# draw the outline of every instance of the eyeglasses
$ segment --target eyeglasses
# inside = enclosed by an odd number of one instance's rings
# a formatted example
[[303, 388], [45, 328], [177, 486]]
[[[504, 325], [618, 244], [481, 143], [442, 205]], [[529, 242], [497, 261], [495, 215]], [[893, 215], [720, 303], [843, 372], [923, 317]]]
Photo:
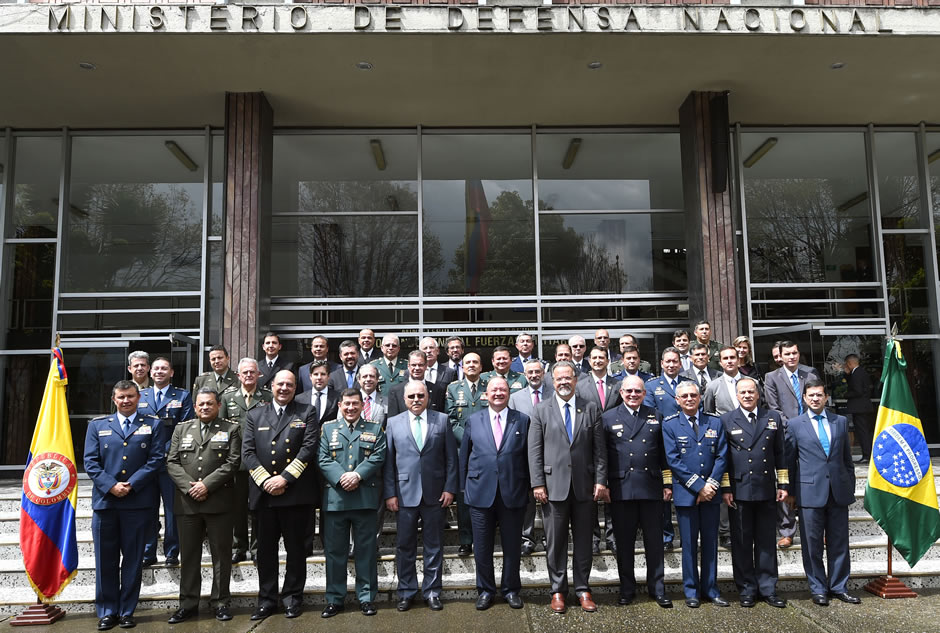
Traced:
[[642, 393], [645, 391], [642, 389], [627, 389], [625, 388], [620, 390], [624, 393], [631, 394], [637, 394]]
[[420, 400], [425, 398], [425, 394], [417, 393], [419, 394], [409, 394], [405, 396], [406, 398], [411, 400], [418, 399]]
[[573, 348], [583, 348], [587, 346], [584, 344], [574, 344], [570, 346]]
[[686, 393], [684, 394], [678, 394], [677, 393], [676, 398], [687, 399], [694, 399], [699, 397], [699, 394], [695, 393]]

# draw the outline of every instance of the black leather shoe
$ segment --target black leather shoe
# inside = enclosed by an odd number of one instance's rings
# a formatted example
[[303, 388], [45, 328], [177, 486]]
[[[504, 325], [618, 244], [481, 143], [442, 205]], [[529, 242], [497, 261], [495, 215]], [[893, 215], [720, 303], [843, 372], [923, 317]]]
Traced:
[[178, 558], [167, 558], [165, 561], [165, 566], [168, 567], [178, 567], [180, 563]]
[[262, 620], [274, 614], [277, 610], [275, 605], [264, 605], [256, 608], [251, 614], [250, 619], [254, 621]]
[[147, 568], [145, 567], [150, 567], [156, 564], [156, 562], [157, 562], [155, 558], [151, 559], [144, 559], [142, 562], [142, 567]]
[[686, 598], [685, 601], [686, 606], [690, 608], [699, 608], [700, 604], [699, 600], [695, 598]]
[[653, 598], [656, 602], [661, 608], [673, 608], [673, 603], [669, 598], [664, 595], [658, 595]]
[[675, 547], [673, 541], [669, 541], [664, 543], [664, 551], [674, 551]]
[[373, 603], [371, 602], [362, 602], [360, 605], [360, 609], [363, 615], [370, 616], [376, 615], [377, 611]]
[[521, 553], [522, 556], [529, 556], [533, 554], [535, 550], [535, 545], [531, 542], [526, 542], [522, 544]]
[[344, 610], [344, 605], [340, 604], [328, 603], [321, 613], [321, 618], [327, 618], [332, 617], [338, 614]]
[[412, 598], [404, 598], [399, 600], [396, 606], [398, 612], [403, 612], [408, 611], [412, 605]]
[[785, 599], [781, 598], [775, 594], [764, 597], [764, 601], [768, 604], [774, 607], [779, 608], [784, 608], [788, 605]]
[[820, 606], [828, 606], [829, 602], [828, 597], [824, 594], [812, 594], [812, 600], [815, 605]]
[[523, 608], [524, 604], [522, 599], [517, 592], [510, 592], [505, 595], [505, 599], [508, 605], [513, 609], [519, 609]]
[[475, 608], [480, 611], [483, 611], [488, 609], [492, 606], [493, 602], [493, 595], [487, 592], [483, 592], [479, 594], [479, 595], [477, 600], [475, 604]]
[[755, 600], [753, 596], [740, 596], [740, 603], [741, 607], [747, 608], [751, 608], [755, 606]]
[[434, 611], [441, 611], [443, 608], [442, 602], [438, 596], [432, 596], [426, 599], [427, 606]]
[[473, 550], [472, 545], [466, 544], [461, 544], [458, 549], [458, 556], [464, 557], [472, 555]]
[[168, 624], [175, 624], [180, 623], [197, 614], [195, 610], [189, 610], [181, 607], [174, 612], [168, 620]]
[[285, 618], [292, 619], [298, 617], [303, 613], [303, 607], [301, 603], [295, 603], [288, 606], [285, 612]]
[[233, 617], [228, 607], [223, 605], [218, 607], [214, 610], [214, 614], [217, 621], [230, 621]]
[[619, 595], [618, 600], [618, 605], [625, 606], [629, 605], [634, 602], [635, 597], [635, 593], [630, 595]]
[[108, 615], [99, 619], [97, 627], [98, 631], [105, 631], [109, 630], [113, 628], [118, 625], [119, 620], [118, 616], [114, 615]]
[[846, 603], [853, 604], [860, 604], [861, 601], [860, 598], [853, 596], [845, 592], [836, 592], [829, 594], [834, 598]]
[[236, 564], [247, 560], [247, 555], [243, 552], [235, 552], [232, 556], [231, 560], [232, 564]]
[[724, 536], [719, 538], [719, 544], [720, 546], [725, 548], [730, 549], [732, 544], [731, 542], [731, 538], [727, 536]]
[[125, 615], [120, 617], [118, 624], [120, 628], [127, 629], [136, 627], [136, 621], [132, 615]]
[[710, 599], [710, 602], [716, 606], [721, 607], [729, 607], [730, 603], [726, 600], [720, 596], [717, 596]]

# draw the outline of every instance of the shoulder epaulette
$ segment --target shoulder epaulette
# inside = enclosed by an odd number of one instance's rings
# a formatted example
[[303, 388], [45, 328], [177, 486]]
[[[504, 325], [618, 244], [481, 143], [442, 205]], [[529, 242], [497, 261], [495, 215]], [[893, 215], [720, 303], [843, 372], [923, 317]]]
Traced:
[[96, 421], [101, 420], [109, 419], [112, 415], [105, 414], [91, 419], [92, 422]]
[[663, 422], [679, 417], [679, 413], [675, 413], [663, 418]]

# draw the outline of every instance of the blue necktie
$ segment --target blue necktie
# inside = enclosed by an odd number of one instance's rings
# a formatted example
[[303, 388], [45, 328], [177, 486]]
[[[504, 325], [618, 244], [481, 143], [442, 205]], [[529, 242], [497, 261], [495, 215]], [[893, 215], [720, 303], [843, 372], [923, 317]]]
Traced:
[[825, 453], [828, 458], [830, 451], [830, 443], [823, 421], [823, 416], [821, 415], [814, 416], [817, 421], [817, 430], [820, 442]]
[[163, 392], [158, 390], [156, 393], [156, 408], [158, 409], [161, 407], [163, 398]]
[[671, 386], [673, 390], [674, 392], [675, 390], [677, 385], [677, 381], [676, 379], [672, 379], [671, 382]]
[[350, 370], [351, 371], [347, 371], [347, 385], [348, 389], [353, 387], [354, 377], [354, 372]]
[[792, 386], [798, 405], [798, 413], [801, 414], [803, 413], [803, 405], [802, 400], [800, 394], [799, 384], [799, 380], [796, 373], [791, 375], [791, 382]]
[[570, 411], [570, 404], [565, 403], [565, 428], [569, 439], [569, 443], [573, 441], [573, 429], [571, 416]]

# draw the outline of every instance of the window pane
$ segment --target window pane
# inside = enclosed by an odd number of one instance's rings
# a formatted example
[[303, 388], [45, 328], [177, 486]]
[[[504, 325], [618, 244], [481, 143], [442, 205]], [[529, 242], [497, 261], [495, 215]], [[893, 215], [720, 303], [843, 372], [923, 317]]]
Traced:
[[[938, 241], [940, 241], [940, 133], [926, 134], [926, 150], [928, 158], [929, 186], [932, 204], [932, 209], [935, 234]], [[937, 254], [938, 262], [938, 269], [940, 269], [940, 251], [939, 249]]]
[[902, 352], [907, 362], [907, 377], [918, 414], [921, 420], [926, 438], [929, 443], [940, 443], [940, 419], [937, 414], [939, 409], [940, 385], [936, 369], [940, 364], [940, 341], [932, 340], [911, 340], [902, 342]]
[[28, 349], [47, 348], [52, 342], [51, 327], [55, 264], [55, 244], [28, 243], [7, 245], [4, 270], [12, 270], [12, 274], [3, 290], [7, 323], [0, 349]]
[[62, 140], [58, 137], [20, 137], [15, 139], [14, 198], [12, 213], [8, 214], [12, 218], [5, 235], [15, 238], [31, 238], [56, 237], [61, 173]]
[[[539, 134], [537, 140], [537, 150], [540, 209], [571, 210], [612, 210], [683, 209], [679, 134]], [[573, 160], [568, 168], [564, 166], [574, 153]]]
[[[865, 161], [866, 161], [863, 133], [777, 133], [751, 133], [742, 135], [742, 159], [757, 158], [750, 168], [745, 165], [742, 170], [748, 229], [749, 263], [752, 283], [795, 283], [862, 282], [875, 280], [872, 254], [872, 231]], [[760, 158], [758, 150], [773, 137], [777, 142]]]
[[224, 181], [226, 161], [224, 143], [224, 136], [218, 135], [212, 135], [212, 172], [211, 181], [212, 185], [211, 208], [209, 219], [209, 236], [223, 236], [224, 224], [223, 218], [225, 201]]
[[877, 133], [874, 138], [875, 158], [879, 187], [880, 208], [883, 228], [923, 228], [927, 226], [924, 215], [921, 211], [919, 182], [917, 171], [915, 137], [914, 133]]
[[202, 166], [197, 164], [204, 156], [204, 138], [200, 136], [147, 137], [77, 137], [73, 139], [72, 160], [71, 203], [64, 246], [64, 288], [65, 292], [199, 290], [200, 284], [203, 195]]
[[928, 235], [893, 234], [884, 236], [884, 252], [890, 316], [890, 323], [898, 325], [899, 332], [903, 334], [917, 334], [938, 333], [936, 322], [936, 308], [931, 300], [931, 283], [927, 280], [930, 246]]
[[[2, 391], [0, 398], [0, 439], [2, 443], [1, 464], [6, 465], [20, 465], [25, 464], [43, 395], [44, 387], [50, 368], [51, 353], [34, 356], [0, 356], [0, 384]], [[81, 439], [76, 443], [80, 449], [84, 442], [84, 425], [80, 425]], [[77, 432], [73, 422], [73, 435]], [[44, 347], [49, 345], [47, 340]], [[80, 457], [81, 452], [75, 454]]]
[[426, 295], [523, 295], [535, 294], [534, 217], [531, 172], [531, 148], [530, 135], [426, 135], [422, 137], [424, 240], [424, 290]]

